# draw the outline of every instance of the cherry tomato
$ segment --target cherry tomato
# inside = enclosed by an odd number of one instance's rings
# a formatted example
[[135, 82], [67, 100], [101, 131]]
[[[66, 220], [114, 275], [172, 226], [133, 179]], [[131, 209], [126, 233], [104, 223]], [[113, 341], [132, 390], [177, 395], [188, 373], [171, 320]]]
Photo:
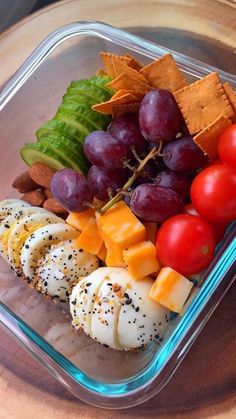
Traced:
[[[214, 231], [216, 240], [216, 243], [218, 243], [223, 237], [225, 233], [227, 225], [227, 223], [217, 223], [209, 222], [208, 220], [208, 222], [212, 227]], [[183, 212], [192, 215], [197, 216], [201, 217], [200, 216], [195, 209], [191, 203], [185, 205], [184, 210]]]
[[230, 126], [221, 134], [218, 145], [218, 153], [222, 161], [226, 164], [236, 169], [236, 124], [234, 124]]
[[226, 165], [214, 165], [205, 169], [198, 174], [193, 181], [190, 192], [193, 205], [197, 212], [204, 218], [210, 221], [225, 223], [232, 221], [236, 218], [236, 170]]
[[196, 274], [200, 272], [210, 264], [214, 256], [215, 243], [215, 236], [212, 227], [204, 220], [200, 217], [187, 214], [180, 214], [170, 218], [162, 224], [158, 232], [156, 244], [157, 248], [157, 254], [160, 260], [165, 266], [169, 266], [185, 276]]

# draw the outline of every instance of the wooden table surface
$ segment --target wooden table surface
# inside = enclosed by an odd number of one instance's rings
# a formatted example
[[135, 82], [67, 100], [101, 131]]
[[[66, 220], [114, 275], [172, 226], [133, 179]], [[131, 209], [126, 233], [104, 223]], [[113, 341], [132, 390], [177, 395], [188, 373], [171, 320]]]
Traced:
[[[235, 308], [236, 294], [236, 285], [233, 285], [215, 312], [174, 377], [161, 393], [143, 405], [126, 411], [106, 411], [86, 405], [70, 394], [26, 352], [0, 328], [0, 419], [38, 419], [64, 418], [69, 419], [81, 417], [88, 418], [140, 417], [183, 418], [190, 419], [205, 418], [236, 419], [236, 312]], [[132, 30], [160, 43], [182, 51], [232, 72], [235, 71], [235, 56], [233, 52], [236, 46], [236, 4], [234, 0], [207, 1], [203, 0], [144, 1], [122, 0], [96, 0], [96, 2], [87, 0], [67, 0], [42, 10], [18, 23], [0, 36], [0, 85], [4, 84], [29, 54], [47, 34], [58, 27], [70, 22], [86, 19], [95, 19]]]

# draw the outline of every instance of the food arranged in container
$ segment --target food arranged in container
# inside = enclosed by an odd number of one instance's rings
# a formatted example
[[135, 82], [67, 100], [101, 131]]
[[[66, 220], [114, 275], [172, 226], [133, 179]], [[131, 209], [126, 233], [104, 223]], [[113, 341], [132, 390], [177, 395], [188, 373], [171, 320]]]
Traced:
[[[70, 375], [82, 385], [100, 393], [105, 398], [99, 379], [106, 385], [115, 384], [108, 390], [118, 398], [121, 390], [118, 376], [110, 379], [106, 369], [114, 356], [121, 365], [120, 377], [125, 381], [130, 371], [125, 359], [130, 360], [131, 381], [125, 384], [129, 400], [129, 387], [139, 391], [139, 385], [135, 375], [146, 371], [164, 350], [168, 356], [167, 344], [177, 349], [177, 343], [172, 345], [171, 337], [186, 318], [185, 312], [191, 309], [211, 277], [206, 272], [214, 272], [218, 267], [215, 256], [236, 217], [236, 166], [235, 162], [236, 112], [236, 95], [230, 83], [222, 80], [217, 72], [212, 72], [198, 80], [190, 82], [175, 60], [172, 54], [168, 53], [148, 64], [130, 54], [101, 52], [99, 65], [93, 74], [71, 82], [60, 101], [50, 114], [46, 114], [36, 128], [36, 138], [18, 147], [18, 154], [26, 165], [23, 172], [15, 172], [11, 182], [15, 192], [11, 198], [6, 197], [0, 204], [0, 252], [7, 265], [15, 271], [15, 284], [24, 284], [25, 295], [30, 291], [40, 304], [59, 308], [65, 334], [60, 335], [69, 353], [76, 341], [81, 349], [87, 345], [95, 352], [91, 368], [87, 366], [86, 353], [68, 358], [80, 367]], [[100, 348], [104, 364], [103, 372], [93, 374], [92, 367], [96, 369], [96, 348]], [[46, 341], [53, 333], [59, 337], [59, 332], [47, 332]], [[141, 362], [139, 368], [135, 365], [135, 356]], [[72, 329], [74, 338], [66, 339], [71, 333]], [[65, 362], [60, 363], [68, 371]], [[99, 53], [95, 61], [99, 63]]]
[[[37, 291], [61, 302], [69, 302], [73, 325], [101, 344], [114, 349], [132, 350], [147, 345], [150, 341], [162, 342], [172, 312], [180, 313], [194, 286], [194, 275], [200, 274], [213, 261], [216, 244], [222, 239], [228, 223], [236, 219], [236, 124], [232, 124], [236, 117], [236, 95], [229, 84], [222, 84], [216, 72], [192, 84], [188, 83], [170, 53], [145, 66], [128, 54], [122, 56], [101, 52], [103, 67], [93, 78], [71, 82], [54, 117], [37, 130], [37, 142], [29, 143], [22, 147], [20, 154], [30, 169], [14, 179], [13, 186], [23, 193], [22, 201], [15, 199], [3, 201], [1, 205], [1, 254], [11, 267]], [[59, 215], [69, 213], [65, 221]]]

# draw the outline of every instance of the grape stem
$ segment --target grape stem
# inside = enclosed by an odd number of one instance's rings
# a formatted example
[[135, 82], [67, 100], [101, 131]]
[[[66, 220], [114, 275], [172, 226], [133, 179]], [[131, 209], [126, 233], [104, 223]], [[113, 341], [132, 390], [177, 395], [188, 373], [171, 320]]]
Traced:
[[120, 191], [111, 199], [98, 211], [102, 214], [104, 213], [116, 203], [119, 202], [124, 194], [124, 192], [128, 191], [137, 178], [142, 172], [146, 165], [148, 161], [154, 158], [159, 155], [162, 147], [162, 142], [161, 140], [158, 146], [154, 146], [151, 150], [143, 160], [139, 160], [139, 165], [135, 170], [133, 174], [128, 180]]

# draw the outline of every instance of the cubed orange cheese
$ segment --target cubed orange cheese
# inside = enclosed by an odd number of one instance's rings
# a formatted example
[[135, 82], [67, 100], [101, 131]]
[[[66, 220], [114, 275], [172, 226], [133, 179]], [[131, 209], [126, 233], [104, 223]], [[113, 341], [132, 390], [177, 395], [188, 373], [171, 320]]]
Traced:
[[80, 248], [89, 253], [96, 255], [98, 255], [99, 252], [103, 244], [103, 240], [99, 234], [96, 222], [95, 220], [89, 223], [85, 229], [84, 227], [84, 229], [76, 240], [76, 248]]
[[144, 222], [144, 225], [146, 229], [146, 239], [151, 241], [155, 246], [156, 243], [156, 238], [157, 228], [157, 224], [152, 222]]
[[106, 246], [110, 250], [116, 255], [120, 255], [123, 250], [124, 249], [133, 245], [141, 241], [145, 240], [146, 236], [146, 231], [144, 226], [132, 212], [128, 206], [122, 201], [120, 201], [104, 213], [97, 216], [98, 228], [105, 242]]
[[107, 253], [107, 250], [105, 244], [103, 243], [97, 255], [99, 259], [105, 262]]
[[146, 277], [152, 273], [157, 272], [161, 269], [161, 265], [157, 257], [156, 252], [156, 248], [151, 241], [143, 241], [130, 247], [124, 250], [123, 251], [123, 255], [126, 266], [129, 272], [134, 279], [140, 279]]
[[105, 260], [106, 266], [111, 267], [125, 267], [125, 263], [123, 259], [118, 257], [115, 255], [109, 250], [107, 250], [107, 255]]
[[71, 212], [68, 217], [67, 216], [66, 222], [77, 229], [81, 231], [83, 231], [87, 226], [90, 222], [95, 220], [95, 214], [94, 210], [89, 208], [89, 209], [79, 213]]
[[176, 271], [169, 267], [163, 267], [159, 273], [152, 287], [150, 292], [149, 297], [170, 310], [177, 313], [180, 313], [189, 294], [193, 286], [193, 283]]

